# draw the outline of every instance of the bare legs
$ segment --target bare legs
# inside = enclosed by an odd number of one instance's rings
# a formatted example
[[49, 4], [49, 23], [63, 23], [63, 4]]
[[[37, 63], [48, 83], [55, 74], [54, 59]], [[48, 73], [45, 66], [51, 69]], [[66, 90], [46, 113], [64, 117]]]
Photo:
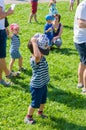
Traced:
[[31, 23], [32, 19], [33, 17], [36, 23], [37, 21], [38, 23], [36, 13], [35, 14], [32, 14], [31, 12], [30, 17], [28, 22]]
[[78, 81], [79, 85], [80, 83], [84, 85], [84, 89], [86, 89], [86, 66], [84, 64], [80, 63], [79, 62], [78, 73]]
[[[31, 106], [29, 106], [27, 115], [31, 115], [32, 116], [35, 110], [36, 109]], [[44, 107], [44, 104], [41, 104], [38, 110], [41, 111], [43, 111]]]
[[[10, 71], [12, 71], [12, 68], [15, 61], [16, 60], [11, 58], [11, 60], [9, 66]], [[18, 60], [18, 65], [20, 70], [22, 67], [22, 58], [21, 56]]]
[[4, 71], [6, 76], [10, 74], [10, 72], [7, 67], [6, 63], [5, 58], [1, 58], [3, 59], [0, 59], [0, 80], [2, 80], [2, 71]]

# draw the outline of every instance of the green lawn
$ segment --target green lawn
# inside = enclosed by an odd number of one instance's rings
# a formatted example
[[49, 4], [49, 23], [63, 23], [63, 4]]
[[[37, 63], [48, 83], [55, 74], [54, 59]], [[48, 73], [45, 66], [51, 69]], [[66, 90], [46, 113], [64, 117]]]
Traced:
[[[25, 115], [26, 115], [28, 106], [31, 100], [31, 98], [29, 90], [29, 84], [32, 73], [29, 61], [30, 55], [30, 53], [27, 47], [28, 40], [37, 32], [43, 32], [44, 25], [46, 21], [45, 20], [45, 15], [48, 14], [48, 10], [47, 3], [41, 4], [39, 4], [38, 13], [38, 18], [39, 24], [34, 23], [34, 20], [32, 24], [27, 23], [29, 14], [30, 12], [30, 5], [26, 4], [24, 4], [16, 5], [15, 11], [14, 15], [8, 17], [9, 23], [12, 23], [17, 22], [20, 26], [21, 51], [23, 58], [23, 62], [24, 68], [25, 66], [27, 70], [25, 73], [21, 73], [20, 78], [16, 78], [12, 80], [15, 84], [8, 88], [0, 85], [0, 130], [54, 130], [86, 130], [86, 95], [82, 95], [81, 90], [82, 89], [77, 89], [77, 71], [79, 60], [78, 54], [76, 50], [75, 49], [73, 42], [73, 24], [76, 5], [74, 6], [74, 10], [75, 11], [71, 12], [68, 10], [69, 6], [69, 2], [58, 2], [57, 4], [58, 10], [61, 15], [62, 16], [61, 21], [64, 27], [62, 38], [63, 42], [62, 48], [60, 50], [56, 48], [55, 48], [51, 51], [50, 52], [49, 56], [46, 57], [49, 65], [50, 79], [50, 81], [48, 87], [48, 99], [45, 107], [45, 111], [44, 111], [48, 116], [49, 118], [44, 120], [39, 118], [36, 114], [37, 110], [35, 111], [34, 116], [37, 122], [37, 124], [33, 125], [28, 125], [23, 122]], [[7, 59], [6, 57], [7, 64], [9, 64], [10, 58], [9, 51], [10, 43], [10, 39], [8, 39], [7, 44]], [[17, 61], [16, 61], [13, 69], [17, 71], [18, 69]], [[7, 5], [7, 9], [9, 6], [11, 5]], [[4, 74], [4, 78], [5, 80], [5, 76]]]

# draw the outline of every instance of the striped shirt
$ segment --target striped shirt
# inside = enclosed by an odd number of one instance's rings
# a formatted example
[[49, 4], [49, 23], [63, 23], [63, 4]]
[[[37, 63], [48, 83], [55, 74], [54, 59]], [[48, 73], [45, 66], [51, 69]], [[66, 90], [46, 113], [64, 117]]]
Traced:
[[50, 78], [49, 77], [48, 69], [48, 65], [46, 60], [45, 57], [42, 57], [39, 63], [36, 63], [33, 57], [30, 58], [30, 62], [32, 69], [32, 76], [31, 80], [30, 85], [35, 88], [40, 88], [44, 86], [44, 85], [48, 85], [46, 84], [48, 83]]
[[11, 45], [10, 52], [15, 51], [19, 51], [20, 44], [20, 40], [18, 35], [13, 34], [12, 38], [11, 39]]

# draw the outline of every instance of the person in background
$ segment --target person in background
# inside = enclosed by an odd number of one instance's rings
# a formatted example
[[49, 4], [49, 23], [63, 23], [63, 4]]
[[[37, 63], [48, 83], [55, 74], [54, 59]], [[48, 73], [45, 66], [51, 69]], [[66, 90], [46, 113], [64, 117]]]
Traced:
[[58, 11], [56, 7], [56, 0], [50, 0], [49, 5], [50, 9], [49, 7], [49, 14], [53, 15], [58, 14]]
[[10, 25], [10, 29], [12, 34], [10, 37], [11, 37], [11, 45], [10, 50], [11, 60], [9, 66], [10, 71], [12, 72], [13, 65], [16, 59], [18, 59], [19, 71], [23, 71], [26, 69], [22, 67], [22, 57], [19, 51], [20, 43], [20, 39], [18, 35], [19, 33], [19, 25], [16, 23], [14, 23]]
[[49, 41], [46, 35], [44, 34], [42, 34], [38, 33], [34, 35], [31, 39], [28, 44], [28, 48], [29, 48], [32, 54], [31, 59], [30, 57], [30, 62], [32, 69], [32, 77], [30, 83], [30, 90], [32, 98], [32, 101], [29, 107], [28, 108], [28, 112], [24, 120], [24, 122], [28, 124], [33, 124], [37, 122], [33, 119], [33, 114], [36, 108], [38, 108], [38, 114], [37, 112], [38, 116], [39, 116], [44, 119], [44, 118], [48, 118], [47, 117], [43, 112], [47, 97], [47, 85], [49, 81], [49, 79], [48, 64], [45, 57], [45, 55], [49, 55], [49, 48], [48, 43]]
[[72, 11], [73, 11], [74, 1], [75, 0], [70, 0], [69, 10]]
[[52, 15], [48, 14], [47, 16], [46, 14], [45, 20], [46, 18], [46, 23], [44, 27], [44, 32], [47, 36], [49, 40], [49, 45], [51, 48], [52, 44], [53, 34], [52, 23], [53, 19], [54, 21], [54, 17]]
[[14, 13], [14, 11], [10, 8], [6, 11], [8, 12], [5, 12], [4, 8], [5, 10], [4, 0], [0, 0], [0, 84], [3, 85], [8, 86], [12, 83], [11, 82], [7, 82], [4, 80], [3, 80], [2, 76], [2, 72], [5, 72], [5, 74], [7, 78], [12, 78], [10, 77], [17, 76], [13, 73], [11, 73], [7, 67], [6, 60], [5, 61], [6, 55], [6, 42], [7, 36], [5, 26], [5, 17], [6, 17]]
[[78, 68], [78, 83], [77, 87], [79, 88], [83, 88], [82, 91], [84, 93], [86, 93], [86, 0], [83, 0], [78, 6], [76, 10], [74, 21], [74, 40], [75, 46], [79, 54], [80, 58], [80, 62]]
[[30, 16], [28, 22], [31, 23], [32, 21], [32, 19], [33, 17], [36, 23], [38, 22], [37, 19], [37, 10], [38, 4], [38, 0], [31, 0], [31, 11]]
[[61, 35], [62, 35], [63, 30], [63, 26], [60, 22], [61, 17], [60, 14], [57, 14], [54, 16], [55, 18], [53, 22], [53, 41], [52, 39], [53, 44], [51, 45], [54, 45], [59, 48], [61, 47], [62, 43]]
[[77, 7], [79, 5], [80, 1], [81, 0], [76, 0]]

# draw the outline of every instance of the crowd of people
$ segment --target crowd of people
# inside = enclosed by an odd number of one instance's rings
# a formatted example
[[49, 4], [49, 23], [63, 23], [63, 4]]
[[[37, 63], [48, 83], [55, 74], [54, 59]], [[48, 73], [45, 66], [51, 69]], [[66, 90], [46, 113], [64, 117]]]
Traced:
[[[30, 106], [29, 106], [27, 114], [24, 120], [24, 122], [28, 124], [33, 124], [37, 122], [33, 119], [33, 115], [36, 108], [38, 108], [38, 115], [42, 118], [47, 118], [47, 117], [43, 112], [47, 97], [47, 85], [50, 79], [48, 69], [48, 64], [46, 60], [45, 55], [48, 55], [50, 50], [54, 44], [57, 48], [60, 48], [62, 44], [62, 40], [61, 37], [63, 30], [63, 26], [60, 22], [61, 18], [61, 16], [58, 12], [57, 8], [56, 7], [56, 0], [50, 0], [49, 7], [49, 13], [45, 16], [46, 22], [44, 26], [44, 32], [42, 33], [38, 33], [33, 36], [28, 43], [28, 47], [32, 55], [30, 58], [30, 62], [32, 69], [32, 77], [30, 83], [30, 90], [32, 98], [32, 100]], [[4, 7], [4, 0], [1, 1], [0, 2], [0, 84], [5, 85], [7, 86], [11, 84], [11, 82], [7, 82], [3, 80], [2, 76], [2, 72], [4, 71], [6, 75], [6, 77], [10, 79], [11, 78], [18, 75], [19, 74], [12, 71], [12, 70], [15, 59], [19, 59], [19, 71], [24, 70], [26, 70], [25, 69], [22, 64], [22, 57], [19, 50], [20, 44], [20, 40], [18, 35], [19, 31], [19, 25], [15, 23], [11, 24], [10, 26], [10, 30], [12, 34], [11, 36], [7, 27], [8, 27], [9, 24], [6, 17], [13, 14], [15, 12], [10, 7], [7, 12], [5, 12]], [[83, 0], [78, 6], [76, 12], [74, 22], [74, 40], [75, 46], [80, 56], [80, 61], [78, 71], [78, 88], [83, 88], [81, 92], [86, 93], [86, 53], [85, 55], [86, 49], [86, 0]], [[29, 20], [30, 24], [32, 21], [33, 16], [36, 23], [37, 22], [38, 22], [36, 15], [37, 12], [38, 0], [31, 0], [31, 12]], [[10, 60], [9, 70], [7, 67], [5, 57], [6, 59], [6, 43], [7, 37], [8, 35], [11, 39], [11, 45], [10, 49], [11, 61]], [[76, 1], [79, 2], [78, 0]]]

